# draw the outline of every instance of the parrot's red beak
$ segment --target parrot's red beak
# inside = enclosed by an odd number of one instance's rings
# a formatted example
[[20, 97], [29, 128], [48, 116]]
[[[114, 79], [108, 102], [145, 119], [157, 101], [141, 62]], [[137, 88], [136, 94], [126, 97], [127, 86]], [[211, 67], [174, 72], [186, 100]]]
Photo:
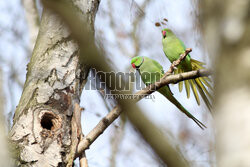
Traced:
[[134, 63], [132, 63], [132, 66], [135, 70], [136, 67]]
[[162, 34], [165, 39], [166, 36], [166, 31], [162, 31]]

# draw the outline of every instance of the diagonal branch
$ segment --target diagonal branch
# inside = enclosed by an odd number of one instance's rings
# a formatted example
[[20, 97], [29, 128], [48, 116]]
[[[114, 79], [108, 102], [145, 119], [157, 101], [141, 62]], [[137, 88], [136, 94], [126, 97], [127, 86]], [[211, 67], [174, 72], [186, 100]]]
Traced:
[[[180, 56], [180, 58], [172, 63], [169, 69], [164, 75], [161, 79], [160, 82], [157, 82], [148, 86], [142, 90], [136, 93], [135, 92], [136, 99], [134, 99], [134, 102], [136, 102], [147, 96], [151, 94], [160, 88], [168, 84], [173, 83], [177, 83], [184, 80], [192, 79], [200, 77], [207, 76], [211, 75], [211, 70], [202, 69], [200, 70], [187, 72], [175, 75], [170, 75], [173, 71], [175, 67], [179, 65], [182, 60], [193, 50], [191, 49], [186, 49], [185, 53]], [[117, 119], [122, 112], [122, 111], [119, 105], [115, 107], [114, 107], [111, 112], [110, 112], [103, 118], [102, 119], [88, 135], [84, 137], [84, 138], [79, 144], [77, 150], [77, 158], [80, 154], [80, 153], [89, 148], [89, 147], [105, 130], [113, 121]]]

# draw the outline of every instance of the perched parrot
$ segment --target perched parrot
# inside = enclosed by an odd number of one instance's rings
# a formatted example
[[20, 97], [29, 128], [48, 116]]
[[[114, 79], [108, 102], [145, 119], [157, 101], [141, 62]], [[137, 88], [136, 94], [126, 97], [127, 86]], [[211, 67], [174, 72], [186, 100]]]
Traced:
[[[209, 99], [212, 100], [212, 97], [205, 86], [206, 86], [212, 90], [213, 90], [212, 87], [209, 82], [211, 82], [210, 78], [206, 77], [199, 77], [199, 78], [187, 80], [179, 82], [179, 91], [181, 92], [183, 88], [183, 83], [184, 81], [187, 97], [188, 99], [190, 96], [190, 86], [192, 90], [198, 105], [200, 105], [200, 100], [197, 91], [198, 91], [205, 103], [207, 107], [211, 110], [211, 104], [209, 100]], [[186, 48], [183, 42], [169, 29], [163, 29], [162, 32], [162, 38], [163, 50], [166, 56], [170, 61], [171, 63], [176, 60], [179, 59], [180, 55], [184, 53], [186, 49]], [[204, 69], [203, 65], [205, 65], [205, 63], [196, 60], [191, 58], [192, 57], [188, 54], [184, 60], [178, 65], [177, 69], [175, 69], [174, 73], [176, 74], [184, 72], [186, 72], [194, 70]]]
[[[158, 62], [147, 57], [138, 56], [133, 58], [132, 57], [131, 63], [132, 67], [138, 71], [141, 77], [143, 82], [147, 85], [154, 83], [157, 81], [160, 81], [164, 74], [163, 68]], [[182, 106], [175, 98], [168, 85], [156, 90], [159, 92], [163, 95], [171, 102], [180, 110], [195, 122], [201, 129], [202, 129], [207, 127], [197, 119]]]

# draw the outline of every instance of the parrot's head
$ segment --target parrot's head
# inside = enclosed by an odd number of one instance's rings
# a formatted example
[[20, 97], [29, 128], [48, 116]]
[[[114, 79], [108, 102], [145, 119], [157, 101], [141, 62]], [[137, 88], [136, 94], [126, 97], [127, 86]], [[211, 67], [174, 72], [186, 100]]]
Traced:
[[138, 56], [133, 58], [132, 57], [131, 64], [134, 69], [136, 69], [141, 68], [139, 67], [143, 64], [144, 58], [142, 56]]
[[162, 36], [164, 40], [167, 36], [168, 36], [174, 33], [169, 29], [165, 28], [167, 29], [163, 29], [162, 32]]

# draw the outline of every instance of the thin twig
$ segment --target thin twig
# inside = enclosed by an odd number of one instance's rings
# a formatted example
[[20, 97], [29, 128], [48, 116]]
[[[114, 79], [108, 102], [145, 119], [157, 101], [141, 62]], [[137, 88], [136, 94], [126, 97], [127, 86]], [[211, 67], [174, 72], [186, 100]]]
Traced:
[[[82, 110], [83, 110], [78, 103], [75, 103], [74, 106], [73, 116], [72, 119], [71, 124], [72, 122], [72, 132], [71, 136], [72, 140], [71, 149], [71, 153], [69, 155], [69, 162], [67, 166], [72, 166], [75, 155], [77, 150], [76, 150], [78, 145], [81, 140], [83, 140], [84, 136], [82, 132], [81, 121], [81, 114]], [[88, 167], [88, 165], [86, 155], [84, 150], [79, 156], [79, 161], [80, 167]]]
[[73, 114], [71, 122], [71, 144], [70, 153], [69, 153], [67, 158], [68, 160], [67, 167], [72, 167], [73, 165], [74, 160], [74, 156], [76, 153], [76, 149], [78, 145], [79, 141], [78, 134], [79, 132], [78, 127], [79, 129], [78, 122], [78, 117], [77, 117], [79, 110], [78, 112], [79, 107], [77, 106], [80, 106], [76, 103], [74, 106], [73, 110]]
[[79, 158], [80, 166], [81, 167], [88, 167], [88, 162], [86, 157], [85, 150], [80, 156]]
[[[84, 136], [83, 131], [82, 133], [81, 118], [81, 114], [84, 109], [80, 107], [78, 103], [76, 103], [75, 106], [75, 116], [77, 127], [77, 134], [79, 141], [78, 139], [79, 143], [82, 139], [83, 141]], [[80, 167], [88, 167], [88, 164], [85, 152], [84, 150], [79, 157], [79, 161]]]

